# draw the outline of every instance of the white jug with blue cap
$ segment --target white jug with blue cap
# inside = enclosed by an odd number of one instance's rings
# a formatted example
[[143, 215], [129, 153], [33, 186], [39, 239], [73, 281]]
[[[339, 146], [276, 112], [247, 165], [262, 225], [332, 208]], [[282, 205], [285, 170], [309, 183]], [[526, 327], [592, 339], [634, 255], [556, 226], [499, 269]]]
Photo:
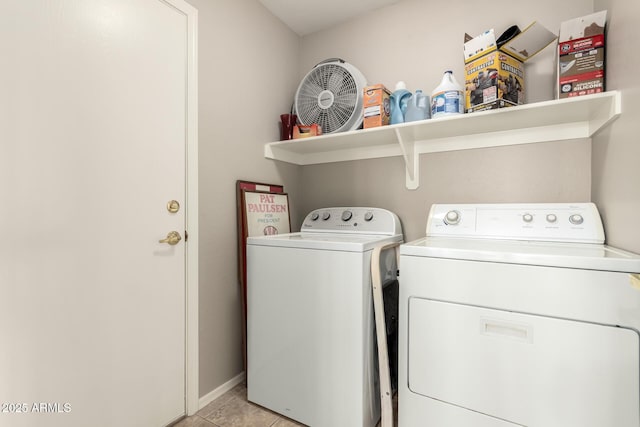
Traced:
[[431, 113], [431, 117], [435, 119], [439, 117], [460, 114], [464, 113], [464, 91], [453, 75], [453, 71], [447, 70], [444, 74], [441, 83], [436, 87], [432, 93], [431, 102], [432, 102]]
[[409, 99], [406, 110], [405, 115], [405, 122], [409, 122], [423, 120], [430, 118], [430, 108], [429, 97], [424, 94], [422, 90], [418, 89], [413, 96]]

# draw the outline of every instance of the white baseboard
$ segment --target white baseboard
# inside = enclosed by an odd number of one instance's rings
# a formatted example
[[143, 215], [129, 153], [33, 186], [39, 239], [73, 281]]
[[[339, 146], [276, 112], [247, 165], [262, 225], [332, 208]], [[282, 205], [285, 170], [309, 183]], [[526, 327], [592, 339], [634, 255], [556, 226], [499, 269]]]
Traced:
[[245, 378], [245, 372], [243, 372], [231, 379], [215, 389], [208, 393], [204, 396], [200, 397], [199, 402], [199, 409], [201, 409], [216, 399], [242, 382]]

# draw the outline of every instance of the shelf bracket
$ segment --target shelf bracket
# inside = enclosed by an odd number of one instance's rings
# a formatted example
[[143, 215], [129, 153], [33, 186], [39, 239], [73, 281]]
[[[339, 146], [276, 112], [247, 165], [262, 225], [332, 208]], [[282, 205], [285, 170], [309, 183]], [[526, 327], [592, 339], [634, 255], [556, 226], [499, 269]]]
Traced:
[[416, 151], [416, 146], [414, 138], [408, 138], [407, 135], [403, 135], [400, 128], [396, 128], [394, 131], [402, 153], [405, 164], [406, 180], [406, 188], [413, 191], [419, 187], [419, 155]]
[[610, 103], [604, 105], [589, 117], [589, 135], [590, 137], [594, 135], [604, 127], [608, 126], [612, 122], [621, 114], [622, 108], [621, 92], [615, 92]]
[[610, 125], [622, 112], [622, 93], [617, 90], [588, 95], [521, 105], [514, 107], [453, 116], [360, 130], [355, 130], [312, 137], [304, 141], [276, 141], [265, 145], [265, 157], [298, 165], [306, 165], [379, 158], [404, 156], [406, 189], [414, 190], [419, 187], [420, 156], [432, 153], [578, 139], [588, 139]]

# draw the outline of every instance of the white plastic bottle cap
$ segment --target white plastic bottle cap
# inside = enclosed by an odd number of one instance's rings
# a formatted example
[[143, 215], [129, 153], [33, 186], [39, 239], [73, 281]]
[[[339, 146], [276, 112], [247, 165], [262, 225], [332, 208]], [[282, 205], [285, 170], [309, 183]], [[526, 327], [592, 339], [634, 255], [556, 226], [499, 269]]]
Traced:
[[404, 81], [399, 81], [396, 83], [395, 90], [399, 90], [406, 89], [406, 85]]

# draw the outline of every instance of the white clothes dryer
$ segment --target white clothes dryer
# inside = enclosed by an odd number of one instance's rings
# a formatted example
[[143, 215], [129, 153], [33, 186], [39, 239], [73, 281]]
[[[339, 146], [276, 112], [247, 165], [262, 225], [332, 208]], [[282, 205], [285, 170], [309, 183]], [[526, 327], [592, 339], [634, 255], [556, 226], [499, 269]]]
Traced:
[[[375, 247], [394, 242], [401, 242], [403, 238], [400, 221], [396, 215], [386, 209], [350, 207], [318, 209], [307, 215], [299, 233], [247, 238], [247, 374], [248, 400], [307, 425], [315, 427], [373, 427], [380, 417], [379, 382], [375, 342], [371, 277], [371, 255]], [[381, 277], [385, 280], [395, 280], [397, 273], [395, 250], [381, 256]]]
[[600, 218], [594, 204], [563, 204], [434, 205], [429, 213], [426, 238], [402, 245], [400, 249], [399, 426], [505, 427], [510, 426], [568, 427], [638, 427], [640, 423], [640, 335], [640, 256], [603, 245], [604, 235]]

